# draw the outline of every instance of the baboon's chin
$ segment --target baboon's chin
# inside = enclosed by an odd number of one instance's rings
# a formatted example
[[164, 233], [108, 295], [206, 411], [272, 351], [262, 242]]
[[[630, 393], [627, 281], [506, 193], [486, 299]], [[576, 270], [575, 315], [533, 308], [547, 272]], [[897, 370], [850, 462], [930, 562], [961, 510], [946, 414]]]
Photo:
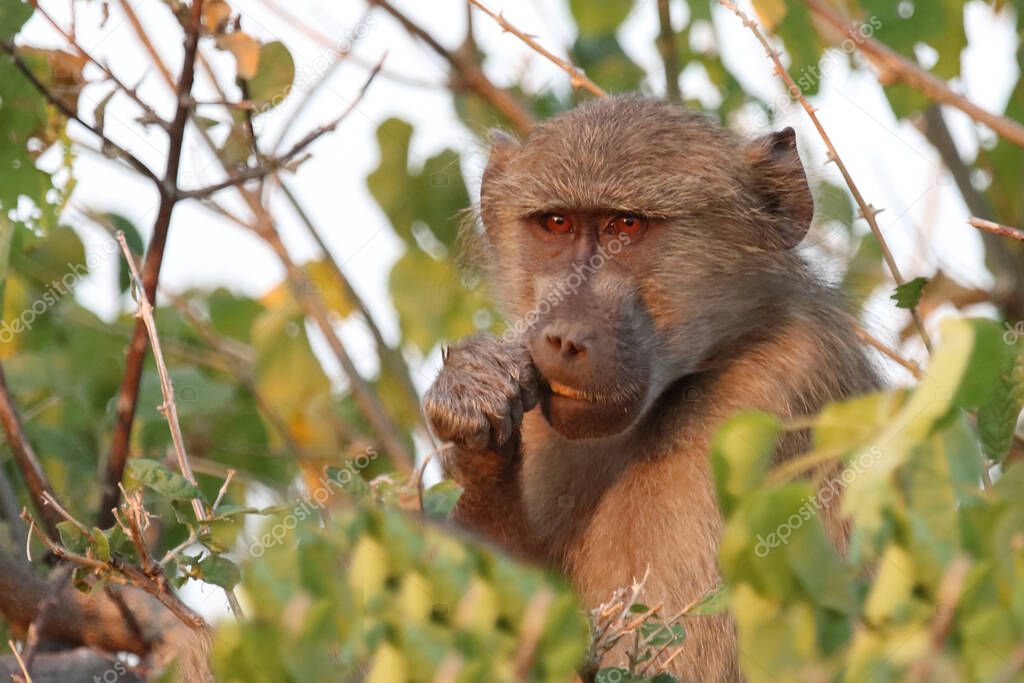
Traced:
[[622, 432], [633, 424], [639, 409], [639, 405], [602, 403], [565, 397], [555, 394], [548, 394], [541, 403], [542, 411], [549, 424], [564, 437], [573, 440], [601, 438], [608, 437]]

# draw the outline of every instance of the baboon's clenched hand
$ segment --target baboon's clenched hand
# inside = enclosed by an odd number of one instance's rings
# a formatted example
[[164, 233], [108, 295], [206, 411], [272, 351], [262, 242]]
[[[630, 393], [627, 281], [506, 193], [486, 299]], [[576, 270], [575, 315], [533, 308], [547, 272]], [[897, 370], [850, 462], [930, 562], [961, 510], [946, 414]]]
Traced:
[[518, 431], [524, 414], [537, 404], [539, 396], [537, 371], [527, 350], [522, 346], [504, 343], [490, 335], [478, 334], [462, 340], [448, 350], [440, 374], [425, 396], [424, 403], [425, 414], [436, 435], [441, 439], [452, 441], [473, 451], [500, 450]]

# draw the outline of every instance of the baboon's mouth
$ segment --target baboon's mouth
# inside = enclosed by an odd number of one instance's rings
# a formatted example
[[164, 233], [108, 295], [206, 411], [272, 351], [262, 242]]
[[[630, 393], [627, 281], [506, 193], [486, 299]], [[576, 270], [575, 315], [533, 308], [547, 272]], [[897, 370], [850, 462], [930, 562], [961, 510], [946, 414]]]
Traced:
[[638, 413], [640, 402], [636, 396], [623, 391], [607, 391], [576, 388], [557, 381], [546, 380], [541, 399], [541, 411], [548, 421], [558, 432], [571, 439], [594, 438], [608, 436], [620, 432], [631, 424]]
[[624, 395], [604, 392], [597, 392], [574, 388], [556, 381], [549, 380], [547, 382], [552, 394], [566, 398], [593, 403], [618, 405], [630, 402], [633, 399]]

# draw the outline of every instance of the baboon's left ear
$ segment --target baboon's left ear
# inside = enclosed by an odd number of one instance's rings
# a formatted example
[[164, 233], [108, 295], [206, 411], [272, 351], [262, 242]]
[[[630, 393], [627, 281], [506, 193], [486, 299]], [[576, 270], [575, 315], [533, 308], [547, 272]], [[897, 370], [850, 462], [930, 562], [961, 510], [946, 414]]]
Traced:
[[764, 203], [764, 209], [772, 218], [769, 226], [770, 234], [766, 236], [770, 245], [777, 248], [788, 249], [797, 245], [803, 238], [810, 226], [814, 213], [813, 199], [797, 149], [795, 132], [790, 126], [780, 131], [764, 136], [753, 141], [747, 147], [747, 157], [753, 169], [753, 180], [758, 194]]

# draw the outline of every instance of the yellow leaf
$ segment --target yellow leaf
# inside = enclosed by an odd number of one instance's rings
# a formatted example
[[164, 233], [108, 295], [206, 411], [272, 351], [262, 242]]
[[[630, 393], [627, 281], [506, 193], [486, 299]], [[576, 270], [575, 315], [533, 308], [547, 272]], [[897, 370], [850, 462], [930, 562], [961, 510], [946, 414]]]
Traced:
[[217, 44], [219, 48], [232, 53], [236, 60], [237, 65], [236, 69], [238, 77], [245, 79], [252, 79], [258, 71], [260, 54], [260, 43], [250, 35], [240, 31], [236, 31], [230, 34], [217, 36]]
[[202, 8], [204, 25], [209, 32], [214, 33], [222, 33], [227, 22], [231, 14], [230, 6], [223, 0], [207, 0]]
[[353, 305], [332, 269], [324, 260], [309, 261], [303, 266], [310, 280], [310, 285], [313, 291], [321, 295], [329, 308], [341, 317], [346, 317], [353, 311]]

